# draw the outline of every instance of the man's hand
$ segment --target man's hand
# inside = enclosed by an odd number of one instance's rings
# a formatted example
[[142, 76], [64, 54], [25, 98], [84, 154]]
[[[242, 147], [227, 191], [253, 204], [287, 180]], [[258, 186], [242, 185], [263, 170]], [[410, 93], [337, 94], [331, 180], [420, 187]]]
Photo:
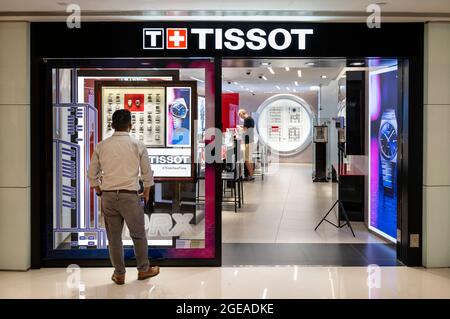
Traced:
[[145, 187], [142, 195], [144, 198], [145, 204], [147, 204], [149, 200], [150, 196], [150, 187]]
[[97, 195], [100, 196], [101, 196], [102, 192], [100, 187], [98, 186], [94, 187], [95, 190]]

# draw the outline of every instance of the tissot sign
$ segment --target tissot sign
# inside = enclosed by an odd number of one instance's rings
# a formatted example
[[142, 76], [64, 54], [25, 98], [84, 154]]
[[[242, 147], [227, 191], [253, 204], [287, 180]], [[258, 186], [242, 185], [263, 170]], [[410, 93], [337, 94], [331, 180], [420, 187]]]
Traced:
[[143, 48], [150, 50], [185, 50], [189, 48], [195, 48], [201, 50], [221, 50], [225, 49], [235, 51], [246, 49], [254, 51], [264, 50], [268, 47], [274, 50], [282, 51], [288, 49], [294, 48], [298, 50], [305, 50], [307, 37], [314, 34], [313, 29], [288, 28], [276, 28], [269, 30], [264, 30], [260, 28], [252, 28], [247, 30], [243, 30], [239, 28], [143, 28]]

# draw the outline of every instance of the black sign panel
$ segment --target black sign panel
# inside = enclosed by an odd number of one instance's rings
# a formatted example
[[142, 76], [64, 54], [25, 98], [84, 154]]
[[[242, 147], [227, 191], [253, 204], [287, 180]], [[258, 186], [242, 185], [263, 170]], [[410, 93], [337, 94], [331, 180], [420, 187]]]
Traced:
[[423, 35], [423, 24], [418, 23], [402, 24], [390, 23], [382, 24], [380, 29], [371, 29], [362, 23], [295, 23], [259, 22], [156, 22], [134, 23], [92, 22], [82, 23], [80, 29], [69, 29], [64, 22], [32, 23], [31, 36], [33, 46], [36, 55], [44, 57], [105, 57], [209, 57], [213, 56], [248, 57], [256, 56], [268, 57], [404, 57], [422, 54], [423, 47], [418, 39], [418, 35]]

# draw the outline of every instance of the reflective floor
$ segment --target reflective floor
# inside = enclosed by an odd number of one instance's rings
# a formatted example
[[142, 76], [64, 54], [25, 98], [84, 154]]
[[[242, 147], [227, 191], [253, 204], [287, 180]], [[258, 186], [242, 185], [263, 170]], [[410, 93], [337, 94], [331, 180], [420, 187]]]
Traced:
[[[336, 184], [328, 183], [312, 183], [312, 164], [280, 164], [276, 171], [273, 164], [270, 169], [276, 173], [266, 175], [263, 182], [259, 176], [252, 182], [244, 182], [244, 206], [235, 214], [233, 204], [223, 204], [222, 233], [224, 243], [387, 243], [383, 239], [369, 232], [363, 222], [351, 222], [356, 236], [354, 238], [348, 228], [338, 229], [324, 222], [318, 230], [313, 230], [322, 217], [333, 204], [337, 194]], [[336, 222], [335, 216], [331, 213], [329, 219]]]
[[160, 275], [147, 281], [136, 281], [136, 269], [128, 269], [126, 283], [123, 287], [110, 282], [111, 268], [84, 268], [79, 272], [69, 272], [65, 269], [44, 269], [25, 272], [0, 272], [0, 298], [171, 298], [301, 298], [450, 298], [450, 269], [430, 269], [399, 267], [368, 268], [364, 267], [313, 267], [285, 266], [281, 267], [252, 267], [194, 268], [162, 268]]

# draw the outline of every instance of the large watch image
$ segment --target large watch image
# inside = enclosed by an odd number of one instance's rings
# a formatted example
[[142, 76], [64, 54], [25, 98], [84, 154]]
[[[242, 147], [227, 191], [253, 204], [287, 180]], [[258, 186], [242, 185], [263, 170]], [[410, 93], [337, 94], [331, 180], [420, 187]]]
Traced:
[[390, 195], [394, 193], [394, 188], [396, 167], [398, 146], [397, 121], [395, 111], [394, 109], [387, 109], [382, 115], [378, 137], [382, 169], [382, 175], [383, 189], [386, 194]]
[[170, 113], [171, 113], [173, 117], [174, 129], [176, 129], [181, 128], [182, 124], [182, 121], [186, 118], [188, 110], [186, 104], [185, 100], [182, 98], [178, 98], [171, 104], [170, 109]]
[[172, 117], [172, 121], [173, 125], [172, 130], [171, 144], [176, 145], [187, 145], [189, 142], [189, 130], [183, 127], [183, 122], [186, 118], [188, 114], [188, 108], [186, 102], [184, 98], [177, 98], [170, 104], [169, 111]]

